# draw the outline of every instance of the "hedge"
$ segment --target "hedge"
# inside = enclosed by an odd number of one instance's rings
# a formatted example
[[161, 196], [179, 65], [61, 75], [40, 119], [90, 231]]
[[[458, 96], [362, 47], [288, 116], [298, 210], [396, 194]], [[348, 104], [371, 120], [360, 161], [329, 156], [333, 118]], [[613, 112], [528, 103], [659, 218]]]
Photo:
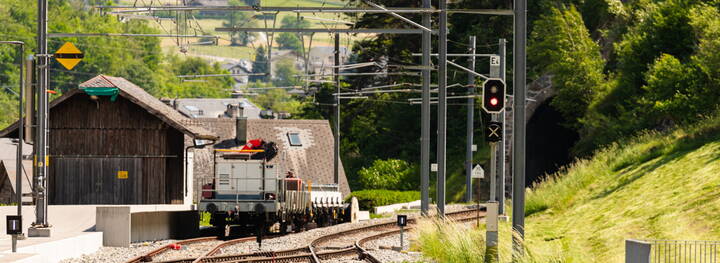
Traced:
[[353, 197], [357, 197], [361, 211], [362, 210], [369, 210], [375, 207], [399, 203], [404, 203], [414, 201], [420, 199], [420, 191], [403, 191], [383, 190], [379, 189], [377, 190], [364, 190], [352, 192], [347, 198], [348, 201]]

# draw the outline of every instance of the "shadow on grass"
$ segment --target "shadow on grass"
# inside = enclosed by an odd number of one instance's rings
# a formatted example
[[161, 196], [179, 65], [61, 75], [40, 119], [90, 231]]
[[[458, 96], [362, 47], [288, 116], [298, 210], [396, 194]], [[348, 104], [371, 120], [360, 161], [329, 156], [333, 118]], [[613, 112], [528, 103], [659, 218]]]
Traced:
[[645, 166], [634, 172], [634, 175], [626, 178], [619, 178], [617, 184], [612, 187], [607, 189], [591, 198], [592, 200], [603, 198], [621, 189], [646, 175], [652, 172], [658, 168], [674, 160], [681, 158], [689, 153], [693, 151], [693, 149], [679, 148], [674, 148], [673, 146], [673, 150], [677, 149], [680, 150], [673, 153], [667, 154], [663, 157], [653, 162], [652, 164]]

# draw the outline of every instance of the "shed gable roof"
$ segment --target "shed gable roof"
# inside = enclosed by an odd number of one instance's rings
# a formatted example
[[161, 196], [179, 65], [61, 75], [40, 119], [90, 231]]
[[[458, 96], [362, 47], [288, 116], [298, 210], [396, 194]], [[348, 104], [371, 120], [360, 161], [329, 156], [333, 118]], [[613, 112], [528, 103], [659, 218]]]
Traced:
[[[174, 128], [192, 137], [202, 139], [216, 139], [216, 136], [204, 128], [185, 124], [187, 118], [172, 108], [168, 106], [136, 85], [121, 77], [114, 77], [103, 75], [99, 75], [79, 85], [80, 88], [103, 87], [113, 87], [119, 89], [119, 95], [140, 106]], [[83, 89], [72, 89], [50, 103], [48, 107], [52, 108], [69, 98], [79, 93], [83, 93]], [[0, 133], [0, 137], [5, 137], [12, 132], [16, 130], [18, 126], [17, 121]]]

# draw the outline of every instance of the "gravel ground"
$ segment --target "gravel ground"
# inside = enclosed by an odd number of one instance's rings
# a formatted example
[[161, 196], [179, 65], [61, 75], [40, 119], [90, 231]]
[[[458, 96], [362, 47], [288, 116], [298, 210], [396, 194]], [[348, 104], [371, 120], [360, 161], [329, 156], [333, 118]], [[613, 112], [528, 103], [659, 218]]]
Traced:
[[[307, 246], [315, 239], [328, 234], [352, 229], [379, 223], [392, 222], [396, 220], [394, 216], [384, 218], [374, 219], [352, 224], [347, 223], [329, 227], [315, 229], [299, 233], [292, 234], [272, 239], [266, 239], [260, 248], [256, 242], [246, 242], [227, 247], [221, 250], [218, 255], [237, 254], [250, 253], [262, 251], [276, 251], [293, 249]], [[124, 262], [134, 257], [141, 255], [159, 247], [175, 242], [175, 240], [164, 240], [153, 242], [133, 243], [129, 248], [103, 247], [93, 254], [85, 255], [77, 258], [73, 258], [62, 261], [63, 263], [76, 262], [91, 263], [89, 262], [105, 263]], [[416, 255], [412, 260], [402, 259], [406, 254], [388, 250], [378, 250], [370, 252], [382, 258], [383, 262], [390, 262], [407, 260], [412, 262], [418, 260]], [[195, 249], [189, 247], [185, 249], [171, 252], [174, 258], [189, 257], [197, 256], [200, 252], [201, 248]], [[446, 212], [451, 212], [466, 209], [466, 205], [446, 205]], [[412, 218], [419, 216], [419, 211], [402, 213]], [[393, 239], [396, 244], [399, 237], [387, 237], [388, 245]], [[332, 262], [354, 262], [352, 261], [329, 261]], [[432, 215], [435, 209], [430, 209]], [[380, 243], [385, 241], [381, 241], [376, 241]]]
[[334, 259], [324, 260], [320, 260], [324, 263], [366, 263], [365, 261], [361, 260], [358, 259], [356, 255], [355, 257], [343, 257]]
[[175, 240], [162, 240], [164, 241], [151, 242], [135, 243], [128, 247], [103, 247], [93, 254], [82, 255], [81, 257], [68, 259], [61, 261], [63, 263], [77, 262], [88, 263], [108, 263], [125, 262], [130, 259], [144, 254], [148, 252], [171, 243], [175, 242]]
[[[400, 234], [389, 236], [366, 243], [364, 248], [372, 255], [382, 262], [417, 262], [422, 260], [422, 255], [419, 253], [405, 253], [392, 250], [386, 248], [390, 248], [401, 245], [399, 243]], [[407, 251], [409, 249], [410, 241], [410, 231], [405, 231], [404, 238], [403, 251]]]
[[171, 249], [154, 257], [153, 256], [153, 261], [165, 261], [177, 259], [189, 258], [193, 258], [198, 257], [204, 254], [219, 244], [223, 242], [219, 240], [213, 240], [213, 241], [193, 243], [184, 245], [178, 250], [173, 250]]

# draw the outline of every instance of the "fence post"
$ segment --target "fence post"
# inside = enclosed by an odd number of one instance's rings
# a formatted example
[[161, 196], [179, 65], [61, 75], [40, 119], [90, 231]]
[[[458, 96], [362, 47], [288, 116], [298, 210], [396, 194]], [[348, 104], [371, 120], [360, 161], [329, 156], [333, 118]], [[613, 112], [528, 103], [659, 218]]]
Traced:
[[650, 243], [637, 240], [627, 239], [625, 243], [626, 254], [625, 257], [625, 263], [650, 263], [651, 244]]

